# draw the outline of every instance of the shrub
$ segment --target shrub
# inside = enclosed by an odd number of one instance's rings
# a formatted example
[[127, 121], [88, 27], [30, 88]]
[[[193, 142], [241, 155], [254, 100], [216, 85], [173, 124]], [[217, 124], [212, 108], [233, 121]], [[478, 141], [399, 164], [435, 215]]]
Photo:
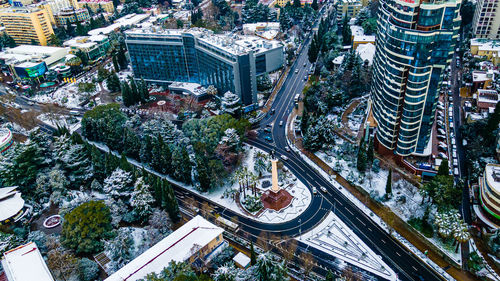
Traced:
[[61, 236], [61, 242], [66, 247], [75, 250], [77, 254], [91, 254], [99, 252], [103, 249], [103, 245], [102, 240], [112, 237], [111, 215], [108, 207], [101, 201], [90, 201], [80, 205], [64, 216], [64, 221]]
[[79, 262], [78, 266], [79, 270], [79, 277], [81, 281], [90, 281], [97, 280], [97, 279], [99, 275], [99, 268], [96, 262], [93, 261], [87, 258], [82, 258]]

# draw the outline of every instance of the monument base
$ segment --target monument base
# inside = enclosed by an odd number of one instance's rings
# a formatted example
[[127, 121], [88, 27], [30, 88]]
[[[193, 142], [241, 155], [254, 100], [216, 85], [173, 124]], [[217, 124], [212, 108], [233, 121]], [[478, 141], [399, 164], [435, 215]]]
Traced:
[[287, 191], [281, 188], [278, 192], [274, 192], [270, 190], [268, 190], [261, 196], [261, 200], [265, 208], [270, 209], [274, 209], [272, 210], [278, 211], [285, 208], [289, 206], [293, 198], [293, 196]]

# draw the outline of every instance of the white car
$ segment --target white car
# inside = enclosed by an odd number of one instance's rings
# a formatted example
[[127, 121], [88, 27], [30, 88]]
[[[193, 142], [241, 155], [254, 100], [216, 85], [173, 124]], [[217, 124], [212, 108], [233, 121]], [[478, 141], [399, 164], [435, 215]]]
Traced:
[[320, 186], [320, 190], [325, 193], [327, 193], [327, 189], [323, 186]]
[[288, 157], [284, 155], [281, 155], [282, 160], [287, 161], [288, 159]]
[[312, 189], [313, 194], [317, 194], [317, 191], [316, 187], [313, 186]]

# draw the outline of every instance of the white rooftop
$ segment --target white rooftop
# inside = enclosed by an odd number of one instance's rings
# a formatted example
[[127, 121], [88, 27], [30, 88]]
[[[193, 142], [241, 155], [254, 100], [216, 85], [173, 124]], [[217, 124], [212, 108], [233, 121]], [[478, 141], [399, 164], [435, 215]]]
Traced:
[[478, 89], [478, 93], [477, 98], [478, 102], [492, 103], [496, 104], [499, 100], [500, 97], [499, 96], [497, 91], [495, 90], [482, 89]]
[[1, 262], [8, 280], [13, 281], [54, 281], [54, 280], [37, 246], [33, 241], [29, 243], [18, 247], [4, 253], [3, 258]]
[[356, 25], [351, 25], [350, 27], [352, 35], [353, 36], [360, 36], [364, 35], [364, 31], [363, 27]]
[[371, 65], [372, 64], [375, 53], [376, 47], [371, 43], [365, 43], [367, 44], [362, 44], [360, 45], [356, 48], [356, 52], [361, 58], [363, 62], [367, 60], [369, 65]]
[[283, 47], [283, 45], [280, 41], [274, 40], [268, 40], [255, 36], [243, 36], [227, 33], [229, 34], [215, 34], [210, 30], [202, 28], [178, 29], [165, 29], [159, 26], [153, 26], [148, 28], [136, 28], [125, 32], [128, 36], [159, 37], [179, 37], [183, 34], [190, 34], [194, 36], [198, 39], [198, 42], [203, 42], [212, 47], [215, 47], [220, 50], [234, 55], [238, 55], [253, 51], [255, 54], [276, 48]]
[[91, 35], [97, 35], [102, 34], [106, 35], [119, 28], [133, 25], [137, 24], [150, 16], [149, 14], [130, 14], [115, 20], [115, 22], [114, 23], [106, 27], [94, 29], [89, 31], [88, 34]]
[[483, 51], [500, 51], [500, 41], [498, 40], [493, 40], [477, 38], [475, 38], [470, 41], [471, 46], [478, 46], [478, 50]]
[[485, 168], [485, 173], [488, 185], [496, 194], [500, 194], [500, 165], [488, 164], [487, 164]]
[[174, 90], [179, 90], [184, 91], [196, 96], [200, 96], [206, 94], [206, 88], [201, 85], [197, 83], [181, 82], [174, 82], [169, 85], [169, 89]]
[[18, 54], [31, 55], [51, 55], [57, 52], [65, 49], [66, 48], [49, 46], [27, 45], [19, 45], [19, 46], [5, 50], [6, 53]]
[[21, 193], [18, 191], [16, 186], [12, 187], [8, 187], [0, 188], [0, 221], [4, 221], [16, 215], [20, 211], [21, 211], [24, 206], [24, 201], [21, 196]]
[[242, 267], [245, 268], [250, 264], [251, 260], [248, 256], [240, 252], [233, 258], [233, 261], [238, 264]]
[[373, 35], [355, 35], [353, 39], [353, 41], [358, 42], [375, 42], [375, 36]]
[[189, 221], [132, 261], [106, 279], [104, 281], [122, 281], [124, 280], [131, 281], [143, 279], [148, 273], [159, 273], [172, 261], [182, 262], [189, 258], [192, 254], [191, 250], [196, 247], [204, 247], [223, 232], [223, 229], [209, 222], [199, 215]]
[[7, 128], [0, 128], [0, 147], [3, 147], [6, 143], [10, 142], [12, 138], [12, 134], [10, 130]]

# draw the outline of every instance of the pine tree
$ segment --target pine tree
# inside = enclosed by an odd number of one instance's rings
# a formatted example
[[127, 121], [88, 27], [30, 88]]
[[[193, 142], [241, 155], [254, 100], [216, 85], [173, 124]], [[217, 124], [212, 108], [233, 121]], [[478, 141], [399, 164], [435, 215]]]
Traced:
[[122, 196], [126, 196], [128, 195], [132, 185], [132, 177], [131, 173], [125, 171], [119, 168], [116, 168], [111, 175], [104, 180], [103, 191], [107, 194], [118, 197]]
[[386, 198], [390, 198], [389, 197], [392, 193], [392, 169], [390, 169], [388, 175], [387, 181], [386, 184], [386, 189], [385, 187], [386, 195], [385, 193]]
[[140, 155], [140, 161], [143, 163], [150, 163], [150, 162], [152, 158], [152, 154], [153, 146], [152, 141], [150, 136], [146, 135], [144, 138], [144, 139], [141, 144], [141, 147], [139, 155]]
[[350, 45], [352, 40], [352, 34], [349, 23], [350, 18], [346, 15], [343, 20], [342, 39], [343, 45]]
[[315, 10], [319, 10], [317, 9], [319, 8], [317, 0], [313, 0], [311, 7], [312, 8]]
[[437, 175], [449, 176], [449, 163], [447, 159], [443, 159], [438, 169]]
[[140, 93], [138, 92], [138, 88], [136, 83], [134, 79], [131, 76], [129, 80], [130, 82], [131, 95], [133, 103], [134, 104], [136, 104], [140, 102], [141, 100]]
[[78, 21], [76, 21], [76, 34], [79, 36], [83, 36], [87, 35], [87, 31], [85, 26], [84, 26]]
[[198, 179], [200, 186], [200, 190], [204, 192], [208, 191], [210, 189], [211, 185], [211, 178], [207, 170], [206, 161], [204, 161], [201, 157], [197, 157], [197, 165]]
[[374, 140], [370, 139], [367, 149], [367, 161], [370, 165], [373, 162], [374, 158], [374, 146], [373, 141]]
[[175, 223], [179, 221], [180, 219], [180, 213], [177, 200], [175, 197], [175, 194], [173, 189], [170, 184], [167, 180], [162, 180], [162, 207], [166, 210], [169, 215], [170, 219]]
[[120, 67], [118, 63], [118, 61], [116, 53], [113, 53], [112, 58], [113, 65], [115, 72], [115, 73], [119, 73], [120, 69]]
[[365, 148], [364, 141], [362, 138], [358, 149], [357, 162], [357, 167], [358, 171], [363, 172], [366, 170], [367, 161], [367, 157]]
[[150, 164], [152, 168], [158, 172], [162, 172], [162, 159], [163, 140], [160, 134], [158, 137], [152, 139], [152, 144], [151, 159]]
[[137, 180], [134, 186], [134, 190], [132, 193], [130, 201], [131, 206], [133, 207], [139, 217], [141, 221], [146, 221], [152, 213], [152, 204], [154, 203], [154, 199], [149, 190], [150, 187], [144, 181], [142, 177], [137, 179]]
[[119, 51], [117, 55], [118, 64], [120, 65], [120, 69], [126, 69], [128, 64], [127, 59], [125, 54], [125, 50], [122, 45], [121, 47], [120, 45]]
[[69, 20], [67, 20], [66, 23], [66, 32], [69, 36], [73, 36], [74, 34], [74, 28]]
[[325, 281], [334, 281], [335, 279], [332, 271], [330, 270], [329, 269], [325, 277]]
[[172, 158], [172, 153], [169, 144], [165, 142], [162, 142], [161, 145], [160, 155], [158, 156], [160, 159], [160, 170], [162, 173], [171, 175], [173, 171]]
[[302, 5], [301, 4], [300, 0], [294, 0], [293, 3], [293, 7], [297, 8], [301, 8]]
[[134, 104], [134, 98], [133, 98], [131, 89], [129, 85], [125, 80], [121, 85], [122, 97], [124, 105], [128, 107]]
[[107, 78], [106, 83], [106, 84], [108, 88], [111, 92], [116, 92], [120, 91], [120, 83], [118, 75], [115, 72]]
[[251, 262], [250, 262], [252, 266], [256, 264], [257, 263], [257, 259], [255, 251], [253, 242], [251, 242], [250, 249], [250, 254]]

